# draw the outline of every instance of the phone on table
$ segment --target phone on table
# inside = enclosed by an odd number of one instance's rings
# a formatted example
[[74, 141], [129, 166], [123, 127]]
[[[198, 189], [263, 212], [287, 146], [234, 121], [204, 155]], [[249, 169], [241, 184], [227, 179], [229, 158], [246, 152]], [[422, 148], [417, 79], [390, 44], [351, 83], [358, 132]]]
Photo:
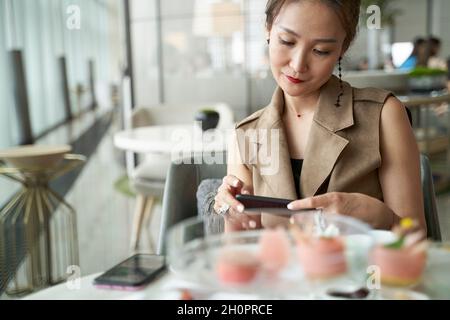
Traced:
[[138, 290], [142, 289], [153, 280], [159, 276], [166, 268], [165, 257], [160, 255], [144, 254], [136, 254], [118, 264], [98, 277], [94, 279], [94, 286], [101, 288], [127, 290]]
[[307, 211], [316, 210], [316, 208], [307, 208], [299, 210], [288, 210], [287, 205], [293, 201], [288, 199], [267, 197], [261, 196], [249, 195], [237, 194], [236, 199], [243, 204], [245, 208], [244, 213], [245, 211], [252, 212], [264, 212], [281, 215], [285, 215], [289, 216], [297, 213], [300, 211]]

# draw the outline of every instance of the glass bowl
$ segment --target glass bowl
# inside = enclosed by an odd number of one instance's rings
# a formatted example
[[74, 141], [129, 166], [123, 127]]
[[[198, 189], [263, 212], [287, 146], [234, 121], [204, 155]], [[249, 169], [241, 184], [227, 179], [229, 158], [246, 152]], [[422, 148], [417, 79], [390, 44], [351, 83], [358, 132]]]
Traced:
[[[293, 224], [300, 227], [316, 223], [313, 217], [321, 212], [298, 213], [293, 216], [291, 211], [287, 213], [291, 218], [285, 216], [280, 219], [278, 225], [271, 224], [271, 228], [264, 228], [264, 214], [252, 212], [243, 213], [242, 218], [235, 220], [232, 228], [227, 227], [227, 222], [221, 222], [226, 225], [222, 230], [211, 225], [211, 219], [191, 218], [176, 225], [169, 231], [167, 251], [169, 266], [178, 279], [192, 283], [195, 287], [212, 292], [242, 293], [265, 299], [286, 299], [333, 298], [322, 295], [330, 288], [334, 291], [358, 289], [365, 284], [368, 253], [373, 242], [370, 232], [370, 227], [352, 218], [325, 214], [320, 222], [337, 227], [344, 245], [344, 255], [346, 262], [346, 272], [336, 277], [319, 282], [311, 280], [305, 272], [298, 255], [298, 242], [291, 231]], [[217, 215], [213, 219], [217, 225]], [[273, 211], [265, 215], [274, 215]]]
[[429, 295], [433, 299], [450, 299], [450, 242], [445, 242], [443, 243], [431, 243], [427, 253], [428, 257], [427, 264], [423, 278], [422, 285], [421, 285], [424, 292]]

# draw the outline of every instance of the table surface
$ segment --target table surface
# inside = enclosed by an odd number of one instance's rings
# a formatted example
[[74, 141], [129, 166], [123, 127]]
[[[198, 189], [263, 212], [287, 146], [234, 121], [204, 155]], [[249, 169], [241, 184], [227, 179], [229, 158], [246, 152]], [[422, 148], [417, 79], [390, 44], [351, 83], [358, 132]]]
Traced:
[[170, 153], [182, 151], [189, 152], [213, 151], [218, 152], [225, 151], [227, 146], [228, 140], [231, 130], [227, 129], [211, 129], [203, 132], [197, 124], [170, 125], [166, 125], [143, 127], [121, 131], [114, 135], [114, 143], [117, 148], [138, 153]]
[[[219, 292], [210, 293], [206, 293], [197, 288], [190, 283], [179, 280], [171, 273], [162, 276], [142, 290], [137, 291], [133, 291], [106, 289], [101, 289], [94, 286], [92, 281], [102, 273], [98, 273], [82, 277], [78, 288], [74, 287], [67, 283], [63, 283], [40, 291], [25, 297], [24, 300], [181, 300], [183, 296], [181, 288], [187, 288], [200, 299], [221, 300], [256, 300], [260, 299], [257, 295], [247, 294]], [[422, 293], [420, 288], [412, 290], [401, 288], [383, 288], [380, 290], [373, 290], [369, 299], [386, 299], [390, 300], [407, 299], [404, 297], [410, 297], [410, 299], [433, 299], [433, 297]], [[313, 297], [305, 296], [304, 299], [310, 299]], [[326, 299], [333, 298], [327, 296]]]
[[[168, 272], [160, 277], [143, 289], [138, 291], [115, 290], [98, 288], [93, 285], [93, 280], [102, 273], [99, 273], [86, 276], [80, 278], [79, 289], [66, 282], [40, 291], [25, 297], [24, 300], [178, 300], [182, 298], [182, 293], [181, 288], [189, 288], [193, 290], [198, 287], [190, 283], [180, 280], [172, 273]], [[217, 292], [213, 294], [208, 294], [208, 299], [221, 299], [225, 300], [232, 299], [257, 299], [257, 296], [248, 294], [226, 293]], [[200, 289], [197, 289], [197, 294], [202, 294]]]
[[[106, 289], [101, 289], [94, 286], [93, 281], [100, 273], [85, 276], [80, 278], [79, 287], [74, 286], [78, 283], [70, 281], [39, 291], [24, 298], [28, 300], [136, 300], [182, 299], [182, 289], [187, 289], [194, 294], [196, 298], [202, 299], [241, 300], [239, 299], [256, 300], [260, 298], [256, 294], [231, 292], [214, 292], [202, 290], [200, 286], [180, 279], [169, 267], [169, 271], [163, 274], [142, 290], [136, 291], [130, 291]], [[410, 290], [403, 288], [396, 288], [382, 287], [381, 290], [373, 290], [370, 297], [376, 299], [404, 299], [408, 296], [412, 299], [450, 299], [450, 275], [448, 267], [450, 260], [449, 252], [449, 247], [444, 243], [442, 249], [432, 246], [428, 253], [429, 262], [425, 271], [421, 282]], [[309, 299], [312, 297], [303, 297]]]
[[447, 91], [443, 91], [430, 94], [420, 94], [402, 95], [398, 95], [397, 98], [404, 104], [408, 107], [420, 107], [426, 105], [432, 105], [440, 103], [449, 102], [450, 100], [450, 93]]
[[102, 273], [85, 276], [80, 279], [79, 286], [77, 289], [75, 281], [71, 283], [67, 282], [39, 291], [24, 298], [26, 300], [80, 300], [120, 300], [159, 299], [175, 299], [179, 298], [179, 292], [171, 292], [170, 285], [172, 278], [170, 275], [164, 275], [142, 290], [134, 291], [103, 289], [98, 288], [93, 285], [93, 280]]

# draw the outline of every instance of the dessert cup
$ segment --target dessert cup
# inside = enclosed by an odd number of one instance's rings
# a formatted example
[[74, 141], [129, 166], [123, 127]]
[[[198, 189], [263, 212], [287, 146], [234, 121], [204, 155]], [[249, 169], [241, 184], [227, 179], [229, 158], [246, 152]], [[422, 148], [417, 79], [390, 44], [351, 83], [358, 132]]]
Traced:
[[382, 245], [377, 245], [374, 249], [371, 255], [372, 264], [380, 268], [380, 277], [382, 285], [395, 286], [411, 286], [417, 284], [421, 280], [426, 264], [427, 256], [425, 251], [415, 252], [414, 247], [398, 248], [389, 248]]

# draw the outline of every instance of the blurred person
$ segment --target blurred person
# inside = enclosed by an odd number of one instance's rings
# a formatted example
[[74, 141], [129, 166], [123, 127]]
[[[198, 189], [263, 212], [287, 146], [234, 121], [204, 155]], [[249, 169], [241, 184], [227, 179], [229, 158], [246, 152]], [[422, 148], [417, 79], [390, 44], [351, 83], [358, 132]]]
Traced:
[[447, 64], [446, 60], [439, 56], [441, 48], [441, 40], [435, 37], [431, 37], [428, 39], [429, 51], [429, 57], [428, 62], [427, 64], [429, 68], [433, 68], [437, 69], [448, 70]]
[[362, 58], [358, 64], [357, 69], [359, 71], [364, 71], [369, 69], [369, 64], [368, 59], [369, 58], [366, 57]]
[[427, 64], [427, 43], [424, 38], [419, 37], [414, 40], [414, 45], [413, 50], [409, 57], [405, 60], [402, 65], [400, 65], [399, 69], [406, 70], [410, 70], [416, 68], [414, 67], [422, 66], [426, 66]]

